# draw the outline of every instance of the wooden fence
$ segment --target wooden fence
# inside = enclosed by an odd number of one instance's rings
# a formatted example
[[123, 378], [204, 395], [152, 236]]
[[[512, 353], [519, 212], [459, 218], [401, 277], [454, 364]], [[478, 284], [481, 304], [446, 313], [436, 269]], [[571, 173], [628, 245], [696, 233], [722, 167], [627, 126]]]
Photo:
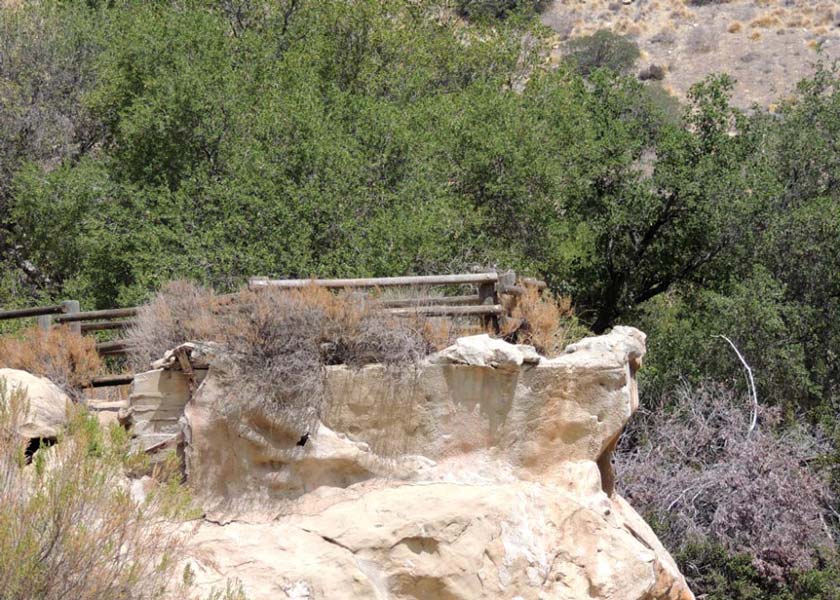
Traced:
[[[348, 279], [270, 279], [266, 277], [251, 277], [247, 285], [252, 292], [268, 288], [291, 289], [314, 285], [331, 289], [364, 290], [383, 290], [389, 288], [444, 288], [447, 293], [459, 289], [459, 294], [389, 298], [385, 296], [376, 300], [384, 312], [399, 316], [420, 315], [434, 317], [478, 317], [486, 324], [493, 325], [498, 329], [500, 320], [508, 316], [501, 298], [505, 295], [517, 296], [524, 294], [529, 286], [542, 291], [546, 286], [545, 282], [529, 278], [517, 278], [514, 271], [441, 275]], [[0, 311], [0, 320], [37, 317], [39, 326], [47, 330], [54, 325], [67, 325], [74, 331], [82, 335], [105, 330], [119, 330], [131, 328], [139, 307], [131, 307], [81, 312], [79, 302], [70, 300], [49, 306]], [[131, 349], [132, 339], [118, 339], [96, 343], [96, 350], [104, 356], [125, 354]], [[91, 382], [91, 387], [126, 384], [131, 381], [131, 375], [117, 375], [98, 378]], [[221, 298], [235, 302], [238, 294], [229, 294]], [[465, 287], [472, 288], [472, 293], [463, 294]]]

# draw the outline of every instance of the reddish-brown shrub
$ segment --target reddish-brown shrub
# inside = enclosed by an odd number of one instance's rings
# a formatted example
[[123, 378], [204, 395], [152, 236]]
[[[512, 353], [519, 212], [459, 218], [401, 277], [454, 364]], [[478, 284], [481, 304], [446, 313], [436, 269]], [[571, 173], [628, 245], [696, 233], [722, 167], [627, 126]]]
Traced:
[[819, 549], [833, 547], [825, 517], [831, 499], [828, 485], [822, 476], [808, 465], [827, 450], [822, 439], [801, 427], [775, 431], [776, 419], [770, 409], [762, 412], [759, 427], [749, 434], [749, 401], [722, 387], [708, 384], [697, 389], [683, 389], [656, 408], [639, 416], [626, 433], [616, 454], [619, 488], [637, 509], [658, 524], [661, 540], [674, 551], [694, 542], [710, 542], [720, 544], [733, 553], [745, 552], [755, 557], [756, 565], [764, 575], [781, 579], [791, 572], [814, 567]]
[[0, 367], [24, 370], [49, 379], [58, 385], [73, 397], [78, 398], [81, 393], [81, 388], [94, 377], [103, 373], [103, 364], [95, 348], [95, 341], [91, 338], [82, 336], [73, 332], [66, 326], [52, 328], [47, 331], [34, 327], [12, 334], [0, 337]]
[[511, 297], [507, 302], [510, 318], [504, 323], [502, 334], [509, 336], [513, 336], [518, 343], [532, 344], [539, 352], [547, 356], [553, 356], [562, 352], [568, 344], [586, 335], [585, 329], [580, 325], [575, 317], [570, 298], [566, 297], [555, 298], [549, 291], [540, 292], [537, 288], [528, 286], [524, 295]]

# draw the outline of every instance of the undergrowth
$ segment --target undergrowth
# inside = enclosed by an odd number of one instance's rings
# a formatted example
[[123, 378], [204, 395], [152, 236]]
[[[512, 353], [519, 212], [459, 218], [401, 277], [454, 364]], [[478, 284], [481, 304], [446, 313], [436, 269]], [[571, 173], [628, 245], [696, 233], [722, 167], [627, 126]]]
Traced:
[[67, 430], [52, 447], [37, 450], [29, 463], [23, 450], [28, 441], [20, 437], [16, 429], [28, 410], [25, 391], [9, 389], [4, 380], [0, 380], [0, 559], [0, 598], [7, 600], [70, 598], [82, 600], [165, 598], [170, 593], [177, 562], [183, 553], [186, 537], [180, 526], [183, 519], [189, 517], [189, 499], [176, 477], [164, 477], [156, 489], [143, 501], [134, 500], [123, 472], [129, 458], [127, 433], [121, 428], [102, 429], [94, 417], [79, 411], [75, 413]]
[[0, 337], [0, 367], [24, 370], [49, 379], [60, 387], [73, 398], [79, 398], [82, 387], [94, 377], [103, 373], [103, 364], [95, 348], [95, 339], [74, 333], [68, 326], [60, 326], [45, 330], [33, 325], [34, 327]]
[[575, 316], [570, 297], [555, 297], [548, 291], [540, 292], [536, 287], [528, 286], [522, 296], [514, 296], [507, 300], [507, 308], [511, 317], [503, 324], [502, 333], [518, 343], [533, 345], [541, 354], [551, 357], [562, 353], [567, 345], [589, 334]]

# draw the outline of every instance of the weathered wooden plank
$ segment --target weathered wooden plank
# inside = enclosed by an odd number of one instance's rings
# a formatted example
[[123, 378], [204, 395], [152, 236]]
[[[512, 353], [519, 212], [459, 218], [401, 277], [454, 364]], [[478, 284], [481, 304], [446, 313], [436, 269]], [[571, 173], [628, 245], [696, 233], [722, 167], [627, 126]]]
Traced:
[[79, 312], [74, 314], [64, 315], [55, 318], [55, 322], [59, 323], [63, 323], [81, 321], [91, 321], [99, 319], [114, 319], [137, 316], [138, 307], [129, 307], [127, 308], [109, 309], [103, 310]]
[[[67, 316], [80, 313], [80, 302], [73, 300], [68, 301], [64, 301], [61, 303], [63, 308], [63, 314]], [[71, 332], [81, 335], [81, 328], [78, 322], [71, 322], [68, 326]]]
[[484, 273], [422, 276], [346, 279], [298, 279], [274, 280], [262, 277], [252, 277], [249, 281], [249, 286], [252, 290], [266, 287], [285, 288], [294, 288], [305, 287], [309, 285], [332, 288], [377, 287], [451, 285], [494, 283], [499, 280], [496, 272], [486, 272]]
[[480, 298], [478, 294], [471, 295], [428, 297], [398, 298], [390, 299], [377, 299], [376, 301], [379, 306], [386, 308], [393, 308], [423, 306], [450, 305], [459, 305], [480, 304]]
[[97, 343], [96, 348], [97, 352], [102, 354], [123, 353], [131, 348], [134, 341], [129, 339], [123, 339]]
[[0, 320], [33, 317], [45, 315], [61, 314], [64, 309], [62, 304], [48, 306], [17, 309], [4, 311], [0, 311]]
[[477, 315], [482, 316], [495, 315], [499, 315], [504, 312], [504, 308], [500, 305], [490, 305], [460, 306], [421, 306], [406, 308], [399, 308], [383, 309], [386, 313], [398, 316], [411, 316], [415, 315], [432, 316], [462, 316]]
[[101, 330], [125, 329], [133, 326], [136, 322], [132, 320], [120, 320], [116, 321], [108, 321], [86, 322], [80, 323], [82, 333]]

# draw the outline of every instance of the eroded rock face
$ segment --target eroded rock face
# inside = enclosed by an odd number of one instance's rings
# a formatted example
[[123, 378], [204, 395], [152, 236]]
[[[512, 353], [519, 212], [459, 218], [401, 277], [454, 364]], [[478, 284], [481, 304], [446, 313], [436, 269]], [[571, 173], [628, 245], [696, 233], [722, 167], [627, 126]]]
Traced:
[[235, 418], [221, 408], [236, 401], [236, 383], [211, 369], [185, 406], [183, 420], [188, 479], [209, 512], [196, 537], [193, 567], [205, 590], [229, 577], [239, 578], [251, 598], [295, 598], [472, 599], [477, 598], [655, 600], [687, 600], [693, 598], [670, 556], [640, 517], [613, 491], [610, 455], [626, 421], [639, 404], [634, 377], [644, 355], [644, 333], [619, 326], [610, 335], [584, 339], [553, 360], [538, 357], [529, 347], [515, 346], [484, 336], [467, 338], [415, 368], [397, 373], [376, 365], [359, 370], [329, 367], [326, 378], [327, 396], [313, 431], [300, 431], [252, 403]]
[[17, 429], [21, 437], [30, 439], [45, 438], [55, 438], [68, 423], [68, 409], [71, 403], [70, 399], [59, 387], [49, 380], [21, 370], [0, 368], [0, 379], [5, 379], [9, 390], [24, 389], [27, 395], [28, 411], [23, 421]]
[[[610, 499], [601, 491], [596, 469], [585, 476], [586, 465], [570, 463], [569, 478], [579, 478], [575, 491], [556, 485], [520, 481], [482, 484], [457, 482], [397, 483], [368, 482], [327, 495], [312, 493], [293, 513], [268, 523], [203, 524], [194, 541], [196, 551], [206, 553], [207, 558], [192, 565], [204, 589], [224, 575], [240, 577], [252, 598], [361, 599], [531, 599], [688, 600], [692, 597], [672, 560], [643, 521], [621, 498]], [[581, 489], [588, 479], [589, 490]]]
[[415, 369], [397, 374], [379, 365], [365, 368], [329, 367], [326, 378], [327, 399], [322, 410], [322, 424], [314, 431], [295, 430], [273, 417], [270, 410], [249, 409], [233, 418], [218, 408], [236, 402], [234, 385], [211, 371], [186, 407], [185, 416], [189, 427], [187, 455], [190, 478], [197, 490], [212, 501], [238, 504], [295, 498], [322, 485], [342, 487], [379, 476], [408, 480], [428, 478], [429, 463], [457, 457], [491, 457], [506, 464], [516, 478], [551, 481], [557, 468], [567, 461], [600, 461], [606, 481], [611, 478], [608, 459], [618, 435], [638, 403], [633, 367], [644, 354], [644, 335], [634, 329], [618, 328], [611, 335], [578, 343], [579, 348], [554, 359], [521, 360], [528, 352], [486, 336], [465, 339]]

